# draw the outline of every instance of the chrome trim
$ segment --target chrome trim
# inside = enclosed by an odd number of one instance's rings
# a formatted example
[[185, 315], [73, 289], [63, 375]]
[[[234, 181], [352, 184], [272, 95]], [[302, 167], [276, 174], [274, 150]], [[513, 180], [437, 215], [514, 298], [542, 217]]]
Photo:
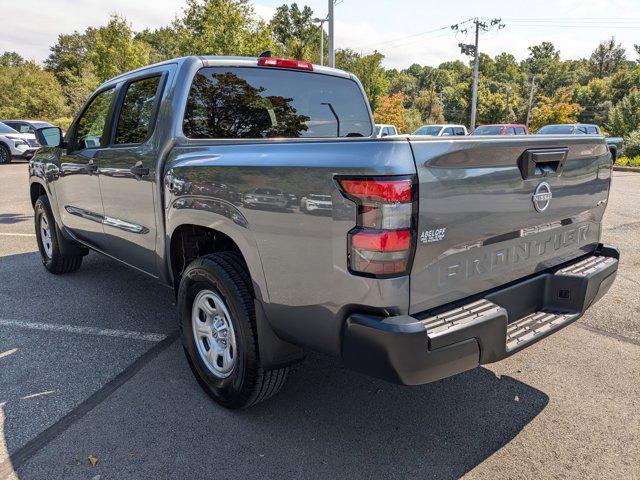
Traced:
[[99, 223], [125, 231], [138, 234], [144, 234], [149, 233], [149, 229], [143, 226], [136, 224], [112, 217], [102, 215], [73, 206], [68, 205], [64, 207], [68, 213]]

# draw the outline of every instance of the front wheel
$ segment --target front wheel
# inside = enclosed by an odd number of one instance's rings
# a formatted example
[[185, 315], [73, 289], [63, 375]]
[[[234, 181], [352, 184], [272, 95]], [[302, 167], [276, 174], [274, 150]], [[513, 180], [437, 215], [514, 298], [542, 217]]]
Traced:
[[57, 236], [55, 219], [53, 215], [48, 197], [44, 195], [36, 200], [34, 218], [37, 243], [42, 262], [46, 269], [50, 272], [56, 274], [70, 273], [79, 269], [82, 263], [83, 255], [66, 255], [61, 251]]
[[12, 158], [11, 152], [7, 146], [3, 144], [0, 144], [0, 164], [6, 164], [11, 163], [11, 156]]
[[284, 384], [288, 374], [288, 368], [265, 371], [260, 364], [253, 291], [249, 275], [240, 256], [230, 251], [202, 257], [192, 262], [186, 269], [180, 281], [178, 300], [183, 348], [192, 371], [202, 387], [216, 402], [225, 407], [234, 409], [247, 407], [267, 399], [279, 391]]

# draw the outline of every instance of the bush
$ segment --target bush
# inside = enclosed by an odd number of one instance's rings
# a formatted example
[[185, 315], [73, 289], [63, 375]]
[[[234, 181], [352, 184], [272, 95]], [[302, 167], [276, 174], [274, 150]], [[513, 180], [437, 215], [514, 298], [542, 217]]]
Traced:
[[629, 134], [624, 140], [624, 144], [623, 149], [624, 155], [628, 157], [636, 157], [640, 156], [640, 129], [637, 129]]
[[616, 161], [616, 165], [623, 166], [640, 167], [640, 156], [628, 157], [623, 156], [623, 157], [618, 158]]

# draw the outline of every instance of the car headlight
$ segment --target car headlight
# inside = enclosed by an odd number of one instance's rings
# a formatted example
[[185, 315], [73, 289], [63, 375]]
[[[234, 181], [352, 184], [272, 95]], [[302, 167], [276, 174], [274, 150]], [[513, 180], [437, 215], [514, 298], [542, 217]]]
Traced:
[[28, 143], [24, 140], [19, 138], [8, 135], [7, 134], [6, 138], [11, 140], [14, 142], [14, 146], [16, 147], [23, 146], [28, 147]]

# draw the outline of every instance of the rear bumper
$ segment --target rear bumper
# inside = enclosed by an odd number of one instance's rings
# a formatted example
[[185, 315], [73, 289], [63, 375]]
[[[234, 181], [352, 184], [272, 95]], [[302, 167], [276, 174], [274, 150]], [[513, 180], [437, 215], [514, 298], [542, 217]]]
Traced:
[[588, 308], [607, 292], [615, 278], [618, 266], [619, 253], [616, 248], [601, 244], [593, 255], [472, 298], [452, 306], [419, 314], [384, 318], [361, 314], [353, 314], [347, 319], [343, 341], [343, 360], [347, 367], [366, 374], [400, 384], [413, 385], [431, 382], [489, 363], [506, 358], [577, 320]]

